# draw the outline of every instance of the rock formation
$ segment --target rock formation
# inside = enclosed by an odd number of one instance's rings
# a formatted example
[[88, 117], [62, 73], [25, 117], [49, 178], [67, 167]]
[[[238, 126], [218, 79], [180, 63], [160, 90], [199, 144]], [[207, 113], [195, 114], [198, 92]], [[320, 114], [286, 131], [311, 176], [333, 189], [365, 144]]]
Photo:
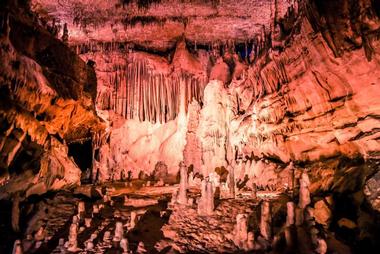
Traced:
[[[9, 252], [54, 253], [84, 249], [98, 253], [117, 251], [130, 252], [200, 252], [231, 253], [248, 250], [301, 253], [356, 253], [379, 249], [380, 176], [379, 172], [380, 68], [380, 4], [373, 0], [241, 0], [187, 0], [60, 0], [2, 0], [0, 7], [0, 205], [4, 210], [0, 219], [0, 249]], [[93, 206], [91, 219], [85, 209]], [[165, 206], [171, 192], [173, 202]], [[123, 223], [130, 231], [124, 235]], [[69, 238], [65, 245], [57, 240]], [[256, 240], [254, 233], [261, 232]]]
[[260, 232], [264, 239], [268, 241], [271, 240], [272, 236], [272, 220], [271, 207], [269, 202], [268, 201], [264, 201], [261, 205], [261, 209], [260, 228]]
[[201, 184], [201, 196], [198, 200], [198, 206], [197, 211], [199, 215], [212, 215], [214, 210], [214, 190], [212, 182], [211, 182], [207, 180], [203, 180]]
[[287, 202], [287, 213], [286, 222], [286, 226], [291, 226], [295, 224], [295, 205], [294, 203], [290, 201], [291, 202]]
[[68, 241], [68, 247], [67, 249], [72, 252], [74, 252], [78, 251], [78, 244], [77, 239], [78, 229], [78, 225], [76, 223], [72, 223], [70, 227]]
[[188, 202], [187, 193], [188, 183], [188, 179], [187, 168], [183, 161], [179, 164], [180, 170], [180, 182], [178, 194], [177, 198], [177, 202], [180, 204], [186, 205]]
[[114, 236], [113, 241], [118, 242], [119, 242], [123, 239], [124, 235], [124, 231], [122, 222], [116, 222], [116, 224]]
[[253, 233], [248, 231], [248, 220], [247, 215], [242, 214], [238, 214], [236, 218], [236, 224], [234, 230], [234, 243], [242, 249], [247, 250], [252, 250], [254, 246], [254, 237]]
[[[42, 194], [49, 190], [59, 189], [75, 184], [79, 184], [80, 178], [80, 170], [72, 158], [68, 157], [68, 143], [75, 142], [84, 139], [91, 139], [93, 134], [103, 129], [100, 118], [96, 115], [94, 103], [96, 92], [96, 78], [94, 70], [87, 65], [66, 46], [46, 32], [29, 17], [24, 17], [14, 13], [25, 7], [14, 2], [10, 3], [4, 3], [12, 13], [2, 12], [2, 28], [0, 41], [1, 47], [0, 57], [3, 63], [0, 68], [1, 97], [0, 118], [2, 123], [0, 149], [1, 153], [0, 162], [0, 168], [4, 173], [1, 177], [1, 197], [20, 191], [26, 191], [26, 197], [35, 194]], [[65, 66], [65, 71], [59, 68]]]
[[303, 209], [310, 204], [311, 200], [310, 199], [310, 193], [309, 189], [310, 181], [307, 172], [302, 172], [300, 180], [299, 200], [299, 202], [298, 206]]

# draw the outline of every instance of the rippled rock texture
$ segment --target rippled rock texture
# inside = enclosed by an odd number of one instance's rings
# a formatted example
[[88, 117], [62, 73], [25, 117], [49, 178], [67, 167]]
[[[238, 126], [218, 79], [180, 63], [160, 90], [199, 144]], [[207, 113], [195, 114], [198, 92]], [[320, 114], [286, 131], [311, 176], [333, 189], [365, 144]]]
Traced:
[[32, 15], [16, 2], [4, 2], [5, 12], [1, 12], [2, 25], [0, 43], [0, 57], [2, 63], [0, 67], [0, 117], [1, 127], [0, 138], [1, 198], [6, 197], [20, 191], [24, 197], [34, 194], [40, 194], [52, 189], [58, 189], [80, 183], [81, 171], [73, 159], [68, 156], [68, 143], [84, 139], [91, 139], [93, 134], [102, 129], [101, 122], [95, 112], [94, 101], [96, 94], [96, 76], [94, 70], [73, 53], [69, 48], [46, 31], [33, 22]]

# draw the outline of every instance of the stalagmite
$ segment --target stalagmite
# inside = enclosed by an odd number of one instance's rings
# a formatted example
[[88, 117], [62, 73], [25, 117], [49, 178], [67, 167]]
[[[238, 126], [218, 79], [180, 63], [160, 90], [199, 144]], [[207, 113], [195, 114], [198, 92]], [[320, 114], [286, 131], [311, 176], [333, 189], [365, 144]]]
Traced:
[[131, 211], [130, 220], [130, 229], [131, 229], [135, 228], [137, 221], [137, 213], [135, 211]]
[[380, 206], [380, 99], [380, 0], [261, 0], [249, 1], [223, 0], [113, 0], [107, 1], [73, 0], [0, 0], [0, 217], [0, 252], [27, 253], [122, 253], [226, 253], [253, 252], [264, 253], [305, 253], [348, 252], [340, 249], [379, 249], [378, 214]]
[[122, 254], [126, 254], [130, 252], [129, 247], [129, 243], [127, 238], [123, 238], [120, 242], [120, 246], [123, 251]]
[[95, 204], [93, 206], [92, 214], [93, 216], [99, 213], [99, 206]]
[[14, 243], [12, 254], [21, 254], [23, 253], [22, 249], [21, 242], [20, 240], [16, 240]]
[[328, 249], [328, 247], [326, 241], [323, 239], [320, 238], [316, 241], [318, 242], [317, 245], [316, 253], [321, 254], [326, 254]]
[[86, 251], [90, 251], [93, 250], [94, 246], [94, 243], [92, 241], [88, 241], [87, 243], [86, 241], [85, 249]]
[[184, 205], [188, 204], [187, 195], [188, 181], [187, 168], [184, 162], [180, 162], [179, 166], [180, 170], [180, 182], [178, 196], [178, 203]]
[[243, 214], [238, 214], [236, 217], [236, 224], [234, 230], [234, 236], [233, 240], [235, 244], [236, 245], [241, 249], [248, 250], [253, 248], [254, 246], [254, 237], [253, 232], [248, 232], [248, 219], [247, 215]]
[[83, 216], [85, 212], [85, 203], [82, 201], [81, 200], [78, 204], [78, 216], [79, 218], [83, 218]]
[[261, 234], [264, 238], [265, 239], [269, 241], [271, 239], [272, 235], [271, 225], [272, 219], [270, 203], [268, 201], [264, 201], [261, 205], [261, 211], [260, 228], [260, 232]]
[[303, 171], [301, 175], [300, 182], [299, 201], [299, 202], [298, 206], [303, 209], [307, 207], [306, 206], [310, 204], [311, 200], [310, 199], [310, 193], [309, 189], [310, 181], [307, 172]]
[[295, 206], [294, 202], [287, 202], [287, 211], [286, 226], [289, 226], [294, 225], [295, 221]]
[[78, 230], [78, 225], [74, 223], [72, 224], [71, 224], [69, 232], [68, 245], [68, 250], [72, 252], [74, 252], [78, 250], [77, 238]]
[[212, 182], [211, 182], [207, 179], [208, 180], [203, 180], [201, 186], [201, 196], [199, 199], [198, 204], [198, 208], [197, 210], [199, 215], [211, 215], [213, 214], [214, 206], [214, 190]]
[[124, 235], [123, 225], [122, 222], [116, 222], [115, 232], [113, 240], [114, 241], [118, 242], [122, 240]]
[[44, 240], [46, 235], [45, 228], [42, 226], [41, 226], [34, 236], [34, 239], [37, 241], [42, 241]]
[[111, 239], [111, 232], [109, 231], [105, 231], [104, 235], [103, 236], [103, 241], [105, 242], [109, 242]]

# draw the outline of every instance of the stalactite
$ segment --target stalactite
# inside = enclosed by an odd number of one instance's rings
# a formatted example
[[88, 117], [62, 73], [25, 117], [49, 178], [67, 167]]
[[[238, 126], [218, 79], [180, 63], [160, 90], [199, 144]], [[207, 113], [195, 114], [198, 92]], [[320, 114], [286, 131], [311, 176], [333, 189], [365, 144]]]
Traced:
[[186, 73], [177, 73], [169, 74], [157, 73], [149, 67], [148, 63], [143, 60], [136, 60], [125, 66], [119, 64], [115, 64], [109, 76], [108, 81], [111, 90], [107, 92], [98, 93], [98, 104], [101, 110], [113, 110], [118, 114], [127, 119], [137, 119], [141, 121], [159, 122], [163, 123], [176, 118], [179, 112], [179, 105], [180, 83], [184, 81], [185, 93], [185, 110], [188, 111], [188, 105], [194, 99], [200, 103], [203, 103], [203, 91], [207, 82], [206, 78], [200, 77]]

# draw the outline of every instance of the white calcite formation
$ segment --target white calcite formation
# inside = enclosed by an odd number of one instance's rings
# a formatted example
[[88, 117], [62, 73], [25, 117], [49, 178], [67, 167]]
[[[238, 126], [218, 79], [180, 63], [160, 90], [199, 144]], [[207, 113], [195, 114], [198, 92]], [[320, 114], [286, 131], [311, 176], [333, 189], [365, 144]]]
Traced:
[[208, 181], [206, 179], [202, 181], [201, 188], [201, 196], [198, 201], [198, 206], [197, 211], [199, 215], [212, 215], [214, 210], [214, 188], [212, 182]]

